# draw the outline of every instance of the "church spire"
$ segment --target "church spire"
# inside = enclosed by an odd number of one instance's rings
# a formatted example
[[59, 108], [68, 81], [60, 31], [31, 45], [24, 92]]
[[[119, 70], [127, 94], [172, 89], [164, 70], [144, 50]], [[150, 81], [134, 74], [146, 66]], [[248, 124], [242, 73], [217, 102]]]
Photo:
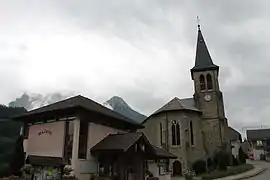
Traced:
[[195, 61], [195, 65], [191, 70], [191, 72], [201, 71], [208, 70], [218, 70], [219, 68], [218, 66], [214, 64], [212, 60], [205, 42], [201, 31], [200, 24], [198, 24], [198, 32], [197, 43], [196, 56]]

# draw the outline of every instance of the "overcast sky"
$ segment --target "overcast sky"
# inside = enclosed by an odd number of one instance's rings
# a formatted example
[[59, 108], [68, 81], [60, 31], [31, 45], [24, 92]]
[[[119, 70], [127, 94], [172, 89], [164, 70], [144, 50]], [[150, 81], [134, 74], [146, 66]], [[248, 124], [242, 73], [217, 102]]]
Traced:
[[200, 16], [203, 34], [211, 54], [214, 63], [220, 66], [220, 85], [223, 92], [227, 116], [229, 120], [229, 124], [239, 129], [244, 126], [270, 125], [270, 60], [270, 30], [270, 16], [269, 9], [270, 3], [266, 1], [232, 0], [223, 1], [203, 0], [79, 0], [4, 0], [0, 2], [0, 90], [0, 102], [6, 104], [18, 97], [24, 92], [45, 94], [55, 92], [81, 94], [99, 102], [103, 102], [116, 94], [121, 97], [136, 110], [148, 115], [176, 96], [181, 98], [193, 96], [193, 85], [189, 71], [194, 65], [197, 30], [197, 24], [196, 15]]

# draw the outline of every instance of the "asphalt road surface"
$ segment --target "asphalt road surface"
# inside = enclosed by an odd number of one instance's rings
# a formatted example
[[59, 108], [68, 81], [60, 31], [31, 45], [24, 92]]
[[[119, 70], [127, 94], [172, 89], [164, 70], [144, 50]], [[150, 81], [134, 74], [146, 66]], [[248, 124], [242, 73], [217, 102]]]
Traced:
[[258, 175], [254, 177], [246, 179], [248, 180], [270, 180], [270, 163], [264, 163], [263, 166], [267, 168], [266, 170], [259, 175]]
[[248, 180], [269, 180], [270, 178], [270, 171], [268, 168], [267, 170], [263, 172], [259, 175], [251, 178], [246, 179]]

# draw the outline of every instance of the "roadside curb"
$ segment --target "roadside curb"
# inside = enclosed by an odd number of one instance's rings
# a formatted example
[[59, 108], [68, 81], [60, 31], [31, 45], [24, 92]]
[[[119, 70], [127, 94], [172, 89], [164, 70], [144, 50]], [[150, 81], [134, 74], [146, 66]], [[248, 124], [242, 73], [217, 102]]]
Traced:
[[242, 177], [236, 178], [232, 180], [240, 180], [248, 178], [254, 177], [264, 172], [265, 170], [266, 172], [266, 168], [262, 168], [261, 170], [253, 174], [244, 176]]
[[[247, 174], [242, 174], [242, 175], [240, 174], [236, 175], [228, 176], [222, 178], [212, 179], [215, 180], [238, 180], [247, 179], [258, 175], [262, 173], [267, 169], [263, 167], [259, 167], [259, 169], [257, 166], [258, 170], [255, 170], [257, 171], [251, 170], [250, 171], [254, 171], [254, 172], [251, 172]], [[246, 172], [245, 173], [249, 172], [248, 171]]]

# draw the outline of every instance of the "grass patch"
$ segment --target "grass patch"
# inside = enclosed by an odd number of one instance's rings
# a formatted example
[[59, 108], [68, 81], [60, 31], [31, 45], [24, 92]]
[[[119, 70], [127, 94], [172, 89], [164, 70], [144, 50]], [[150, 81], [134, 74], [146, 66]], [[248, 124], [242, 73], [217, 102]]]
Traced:
[[209, 180], [213, 179], [220, 178], [233, 175], [239, 174], [250, 170], [254, 168], [254, 166], [250, 164], [242, 164], [244, 165], [234, 166], [228, 167], [228, 169], [224, 171], [216, 170], [213, 171], [207, 174], [204, 174], [201, 176], [203, 180]]

